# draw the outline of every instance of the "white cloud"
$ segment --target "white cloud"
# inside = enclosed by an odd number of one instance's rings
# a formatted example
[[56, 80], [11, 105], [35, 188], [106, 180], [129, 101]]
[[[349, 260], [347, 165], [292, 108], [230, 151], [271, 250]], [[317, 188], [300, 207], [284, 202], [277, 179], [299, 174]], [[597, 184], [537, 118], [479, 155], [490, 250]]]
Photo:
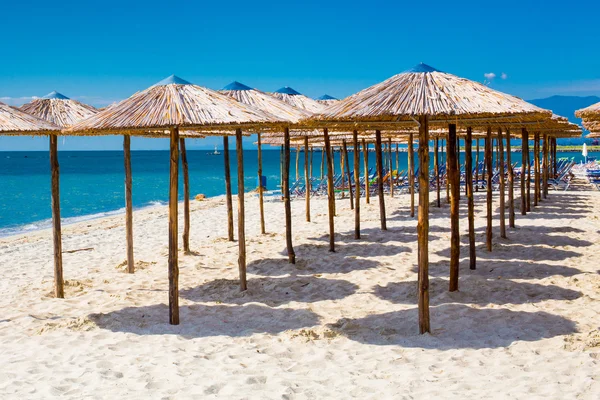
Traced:
[[505, 80], [509, 77], [508, 76], [506, 73], [502, 72], [501, 75], [501, 79]]
[[496, 74], [492, 72], [488, 72], [490, 73], [485, 73], [484, 76], [486, 79], [491, 81], [492, 80], [496, 77]]
[[19, 106], [38, 98], [37, 96], [33, 96], [13, 97], [9, 97], [5, 96], [7, 97], [0, 97], [0, 101], [11, 106]]

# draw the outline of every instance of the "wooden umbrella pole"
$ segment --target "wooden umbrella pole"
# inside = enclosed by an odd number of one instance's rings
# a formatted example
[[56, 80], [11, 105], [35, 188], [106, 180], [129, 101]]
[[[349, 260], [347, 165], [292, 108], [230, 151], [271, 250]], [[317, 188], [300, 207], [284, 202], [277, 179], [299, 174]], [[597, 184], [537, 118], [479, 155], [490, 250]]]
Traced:
[[514, 169], [511, 160], [511, 137], [510, 132], [511, 131], [507, 130], [506, 149], [507, 160], [508, 176], [508, 186], [509, 208], [509, 225], [511, 228], [515, 228], [515, 219], [514, 196]]
[[308, 136], [304, 136], [304, 151], [305, 155], [304, 159], [305, 179], [305, 193], [306, 215], [306, 221], [310, 222], [311, 220], [310, 199], [311, 195], [311, 182], [309, 172], [309, 143]]
[[378, 193], [380, 210], [381, 230], [387, 230], [386, 221], [385, 204], [383, 182], [383, 172], [382, 151], [381, 132], [378, 130], [376, 130], [376, 144], [375, 148], [376, 154], [376, 161], [377, 175]]
[[295, 264], [295, 254], [292, 241], [292, 219], [291, 215], [290, 192], [289, 172], [290, 164], [290, 139], [289, 128], [284, 128], [284, 150], [283, 193], [285, 213], [286, 237], [286, 245], [288, 257], [288, 262], [291, 264]]
[[395, 153], [396, 159], [395, 158], [396, 171], [400, 172], [399, 161], [399, 145], [400, 144], [396, 143]]
[[266, 234], [265, 222], [264, 213], [264, 189], [262, 181], [262, 150], [261, 135], [259, 132], [257, 136], [258, 138], [257, 144], [258, 146], [258, 167], [259, 193], [259, 210], [260, 216], [261, 234]]
[[238, 128], [236, 131], [236, 142], [238, 186], [238, 245], [239, 249], [238, 262], [240, 281], [240, 287], [241, 291], [247, 290], [246, 265], [246, 253], [245, 230], [245, 201], [244, 196], [245, 192], [244, 177], [243, 147], [242, 140], [242, 130]]
[[415, 216], [415, 196], [414, 183], [415, 179], [414, 174], [414, 157], [413, 134], [411, 130], [408, 137], [408, 169], [409, 171], [408, 176], [409, 180], [410, 202], [410, 216], [413, 217]]
[[178, 282], [179, 273], [178, 262], [178, 184], [179, 162], [179, 151], [178, 147], [179, 141], [179, 130], [177, 127], [170, 130], [170, 175], [169, 198], [169, 246], [168, 267], [169, 289], [169, 319], [171, 325], [179, 325]]
[[526, 192], [526, 203], [527, 211], [530, 212], [531, 210], [531, 162], [529, 144], [529, 134], [526, 130], [526, 155], [527, 163]]
[[388, 140], [388, 148], [389, 168], [389, 175], [390, 173], [389, 181], [390, 197], [393, 197], [394, 188], [394, 184], [393, 179], [394, 179], [393, 172], [392, 150], [392, 148], [391, 137]]
[[548, 194], [548, 136], [544, 133], [543, 140], [543, 173], [542, 171], [543, 177], [543, 198], [546, 199]]
[[487, 172], [486, 179], [486, 186], [487, 196], [486, 200], [487, 212], [487, 217], [486, 240], [487, 249], [490, 253], [492, 250], [492, 177], [493, 173], [492, 154], [493, 149], [492, 148], [493, 145], [492, 140], [492, 134], [491, 127], [488, 127], [487, 131], [485, 151], [485, 159]]
[[472, 175], [473, 168], [472, 157], [472, 131], [471, 127], [467, 127], [467, 134], [465, 140], [465, 179], [467, 190], [468, 214], [468, 225], [469, 247], [470, 269], [475, 271], [476, 267], [476, 252], [475, 239], [474, 216], [473, 182]]
[[526, 143], [527, 138], [526, 137], [526, 129], [522, 127], [522, 135], [521, 140], [522, 150], [521, 154], [522, 158], [521, 174], [520, 184], [521, 200], [521, 214], [525, 216], [527, 212], [526, 197], [526, 186], [525, 181], [527, 169], [526, 168], [527, 157], [526, 156], [527, 152]]
[[123, 140], [124, 159], [125, 181], [125, 197], [126, 209], [125, 218], [126, 234], [127, 256], [127, 273], [134, 273], [135, 269], [133, 239], [133, 221], [132, 198], [132, 179], [131, 162], [130, 139], [130, 135], [124, 135]]
[[346, 181], [345, 164], [345, 159], [342, 147], [340, 145], [339, 149], [340, 155], [340, 161], [341, 181], [342, 186], [341, 189], [341, 195], [343, 199], [345, 197]]
[[229, 141], [227, 136], [223, 136], [223, 143], [224, 165], [225, 173], [226, 195], [227, 215], [228, 237], [228, 241], [234, 241], [234, 231], [233, 208], [232, 201], [231, 178], [230, 170], [229, 149]]
[[418, 301], [419, 323], [419, 332], [422, 334], [430, 332], [429, 297], [428, 253], [429, 231], [429, 145], [428, 116], [419, 116], [419, 145], [418, 149], [419, 165], [419, 196], [418, 219]]
[[500, 235], [502, 238], [506, 238], [505, 213], [505, 171], [503, 139], [502, 130], [501, 128], [498, 128], [498, 154], [499, 176], [500, 181], [499, 188], [499, 197]]
[[56, 298], [64, 298], [64, 284], [63, 277], [62, 254], [61, 216], [60, 209], [59, 171], [59, 166], [57, 148], [58, 137], [55, 135], [49, 135], [50, 164], [51, 170], [51, 205], [52, 213], [53, 235], [54, 257], [54, 288]]
[[436, 183], [437, 203], [437, 207], [439, 208], [441, 207], [440, 196], [440, 187], [439, 164], [439, 140], [437, 136], [434, 140], [434, 170]]
[[327, 127], [324, 130], [324, 136], [325, 150], [327, 158], [327, 179], [328, 183], [327, 187], [328, 197], [328, 206], [329, 228], [329, 241], [330, 245], [329, 249], [330, 253], [335, 251], [335, 231], [334, 227], [335, 205], [334, 201], [333, 162], [331, 150], [330, 140]]
[[475, 191], [479, 193], [479, 158], [480, 150], [479, 139], [476, 139], [476, 150], [475, 169]]
[[358, 133], [355, 129], [353, 132], [353, 137], [354, 173], [355, 195], [355, 239], [360, 239], [360, 198], [361, 194], [360, 181], [360, 154], [358, 140]]
[[189, 174], [187, 157], [185, 143], [185, 139], [180, 137], [180, 149], [182, 166], [184, 189], [184, 220], [183, 243], [183, 249], [186, 254], [190, 252], [189, 238], [190, 234], [190, 204], [189, 199], [190, 195], [189, 184]]
[[299, 158], [300, 150], [298, 147], [295, 149], [296, 155], [296, 168], [295, 166], [296, 174], [296, 181], [299, 181]]
[[539, 155], [540, 151], [540, 134], [536, 132], [534, 135], [534, 155], [535, 187], [534, 205], [537, 206], [542, 199], [541, 193], [540, 164], [540, 159]]
[[365, 139], [362, 139], [363, 157], [364, 168], [365, 190], [365, 199], [367, 204], [371, 203], [370, 202], [370, 185], [369, 178], [368, 155], [368, 147]]
[[450, 211], [450, 228], [451, 232], [450, 247], [450, 266], [449, 291], [454, 291], [458, 290], [459, 261], [460, 255], [459, 215], [459, 194], [460, 190], [459, 185], [460, 180], [459, 176], [457, 154], [457, 137], [455, 124], [449, 124], [448, 138], [447, 143], [447, 154], [449, 167], [448, 176], [450, 183], [450, 196], [451, 200]]
[[344, 159], [346, 160], [345, 164], [346, 164], [347, 179], [349, 190], [350, 207], [352, 211], [354, 208], [354, 203], [352, 187], [351, 174], [350, 165], [347, 148], [347, 144], [345, 138], [343, 141], [343, 145]]

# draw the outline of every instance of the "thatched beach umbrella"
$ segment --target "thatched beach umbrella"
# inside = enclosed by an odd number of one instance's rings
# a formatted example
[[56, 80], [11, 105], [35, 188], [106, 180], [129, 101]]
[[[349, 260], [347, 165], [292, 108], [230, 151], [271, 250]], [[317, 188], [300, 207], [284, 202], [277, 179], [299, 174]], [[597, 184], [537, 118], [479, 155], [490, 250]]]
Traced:
[[270, 94], [275, 97], [297, 108], [303, 109], [313, 114], [318, 114], [324, 111], [326, 107], [325, 105], [321, 104], [315, 100], [303, 95], [290, 87], [285, 86]]
[[[428, 252], [429, 220], [429, 125], [448, 126], [448, 141], [455, 143], [457, 125], [468, 127], [484, 122], [504, 123], [541, 120], [550, 117], [550, 113], [518, 98], [495, 91], [481, 84], [443, 72], [422, 63], [413, 68], [355, 94], [329, 107], [318, 121], [312, 121], [319, 125], [338, 128], [363, 125], [378, 128], [376, 136], [380, 137], [380, 129], [415, 122], [419, 128], [419, 208], [418, 212], [419, 316], [419, 328], [421, 333], [430, 332], [429, 311]], [[458, 192], [459, 176], [455, 154], [449, 159], [449, 176], [451, 187], [451, 243], [450, 290], [456, 290], [458, 283], [459, 237], [458, 226]], [[491, 184], [488, 190], [488, 217], [491, 223]], [[385, 209], [381, 198], [383, 213]], [[449, 150], [457, 149], [453, 145]]]
[[[312, 115], [311, 113], [303, 109], [297, 108], [275, 97], [235, 81], [225, 87], [219, 92], [234, 98], [244, 104], [251, 106], [272, 116], [278, 121], [285, 125], [283, 134], [284, 144], [284, 157], [283, 186], [282, 190], [283, 194], [286, 220], [286, 246], [290, 263], [295, 263], [295, 253], [293, 249], [291, 233], [291, 211], [289, 187], [290, 140], [289, 125], [297, 122]], [[265, 233], [262, 178], [262, 160], [261, 133], [258, 131], [258, 158], [259, 199], [261, 226], [261, 232]], [[305, 155], [305, 178], [309, 186], [308, 171], [308, 152]], [[310, 207], [310, 196], [306, 195], [307, 209], [307, 217], [310, 221], [309, 211]]]
[[0, 102], [0, 134], [13, 136], [22, 135], [48, 135], [50, 139], [50, 153], [52, 197], [53, 242], [54, 252], [54, 282], [55, 296], [58, 298], [64, 298], [63, 272], [62, 265], [62, 252], [59, 189], [59, 168], [57, 154], [57, 135], [60, 131], [60, 127], [50, 122], [43, 120]]
[[179, 131], [197, 131], [210, 134], [223, 135], [229, 130], [235, 129], [238, 152], [238, 199], [239, 261], [240, 285], [243, 291], [247, 288], [246, 279], [243, 165], [242, 140], [242, 128], [251, 128], [274, 122], [273, 117], [254, 108], [238, 102], [232, 98], [209, 89], [197, 86], [173, 75], [151, 87], [71, 127], [67, 132], [73, 134], [108, 134], [112, 133], [136, 135], [142, 135], [166, 129], [170, 130], [170, 153], [169, 226], [169, 294], [170, 324], [179, 324], [178, 293], [178, 226], [177, 217], [178, 195]]
[[575, 112], [575, 116], [583, 119], [584, 123], [590, 121], [600, 121], [600, 102], [581, 109], [580, 109]]

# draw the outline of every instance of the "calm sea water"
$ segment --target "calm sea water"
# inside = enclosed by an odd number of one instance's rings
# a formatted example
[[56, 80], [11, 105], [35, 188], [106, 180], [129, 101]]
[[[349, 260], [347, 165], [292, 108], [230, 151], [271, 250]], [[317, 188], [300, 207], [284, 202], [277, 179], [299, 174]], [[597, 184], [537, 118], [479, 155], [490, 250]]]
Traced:
[[[61, 211], [64, 224], [123, 212], [124, 202], [124, 176], [123, 153], [119, 151], [85, 152], [59, 151]], [[50, 180], [48, 152], [0, 152], [0, 236], [44, 228], [50, 226], [51, 211], [50, 206]], [[136, 208], [165, 203], [168, 199], [169, 171], [169, 151], [132, 151], [133, 203]], [[210, 155], [208, 150], [188, 150], [188, 158], [191, 196], [202, 193], [210, 197], [225, 193], [223, 156]], [[276, 150], [263, 151], [263, 173], [267, 178], [267, 189], [273, 190], [278, 188], [280, 177], [280, 152]], [[248, 191], [257, 187], [257, 150], [246, 150], [244, 156], [245, 187]], [[234, 150], [230, 154], [233, 192], [237, 192], [237, 162]], [[321, 152], [313, 152], [313, 176], [320, 176]], [[292, 152], [290, 173], [292, 181], [296, 174], [296, 155]], [[400, 169], [406, 169], [407, 154], [400, 151], [399, 158]], [[300, 152], [299, 175], [303, 176], [304, 154]], [[560, 156], [581, 159], [580, 153], [561, 153]], [[369, 156], [369, 166], [375, 167], [375, 155], [371, 152]], [[520, 162], [520, 153], [513, 153], [514, 162]], [[339, 152], [336, 156], [335, 169], [339, 172]], [[180, 181], [180, 198], [182, 199], [182, 182]], [[396, 157], [393, 153], [394, 169]], [[589, 155], [599, 157], [600, 153]]]

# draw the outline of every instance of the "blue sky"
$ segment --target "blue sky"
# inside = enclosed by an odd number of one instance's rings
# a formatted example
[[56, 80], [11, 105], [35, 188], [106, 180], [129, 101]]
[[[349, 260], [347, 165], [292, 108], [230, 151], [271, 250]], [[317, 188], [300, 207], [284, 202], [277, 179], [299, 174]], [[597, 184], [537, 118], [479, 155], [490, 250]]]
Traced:
[[[600, 95], [600, 46], [596, 27], [600, 2], [587, 0], [574, 2], [511, 0], [500, 2], [458, 1], [401, 2], [397, 1], [257, 1], [253, 2], [155, 1], [106, 1], [98, 2], [64, 1], [52, 2], [32, 0], [27, 2], [3, 2], [2, 7], [2, 60], [0, 64], [0, 101], [17, 105], [56, 90], [70, 97], [97, 106], [103, 106], [127, 97], [173, 73], [196, 84], [219, 89], [234, 79], [268, 92], [287, 85], [313, 98], [325, 93], [342, 98], [422, 62], [457, 75], [483, 82], [486, 74], [495, 73], [495, 78], [489, 79], [491, 87], [529, 99], [547, 97], [554, 94], [571, 95]], [[108, 138], [66, 138], [62, 149], [120, 149], [122, 140], [118, 137]], [[29, 149], [47, 149], [46, 139], [0, 138], [0, 150]], [[133, 148], [167, 148], [166, 141], [134, 140]]]

